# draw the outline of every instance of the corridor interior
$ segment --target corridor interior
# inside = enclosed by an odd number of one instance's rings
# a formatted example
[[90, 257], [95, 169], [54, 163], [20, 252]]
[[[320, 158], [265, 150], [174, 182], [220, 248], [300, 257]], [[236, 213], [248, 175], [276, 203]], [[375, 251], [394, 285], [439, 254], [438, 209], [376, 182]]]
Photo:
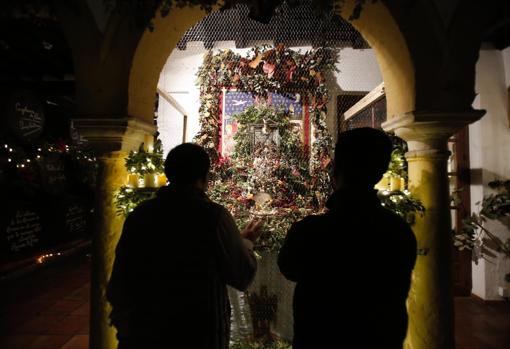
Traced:
[[[23, 276], [0, 285], [0, 348], [5, 349], [87, 349], [89, 333], [90, 253], [84, 252], [53, 263]], [[455, 298], [455, 332], [456, 349], [510, 349], [510, 302], [485, 303], [472, 297]]]

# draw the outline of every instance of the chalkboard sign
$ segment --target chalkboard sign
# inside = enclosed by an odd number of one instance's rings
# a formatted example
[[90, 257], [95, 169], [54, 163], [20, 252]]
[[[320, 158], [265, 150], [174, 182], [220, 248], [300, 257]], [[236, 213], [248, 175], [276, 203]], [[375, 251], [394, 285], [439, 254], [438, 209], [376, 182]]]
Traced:
[[10, 219], [5, 231], [5, 238], [9, 252], [14, 253], [18, 253], [35, 247], [40, 243], [42, 228], [40, 217], [36, 212], [28, 209], [18, 209]]
[[71, 204], [67, 207], [64, 219], [66, 233], [71, 237], [81, 236], [85, 234], [87, 230], [88, 219], [87, 210], [82, 205], [78, 204]]
[[24, 141], [31, 141], [39, 138], [42, 133], [44, 128], [45, 120], [43, 105], [38, 97], [30, 92], [24, 91], [13, 93], [10, 97], [6, 106], [6, 114], [7, 127], [13, 135]]
[[65, 190], [66, 178], [65, 167], [63, 159], [61, 155], [57, 153], [53, 153], [46, 156], [40, 164], [41, 168], [41, 172], [43, 180], [43, 186], [47, 192], [56, 195], [61, 193]]

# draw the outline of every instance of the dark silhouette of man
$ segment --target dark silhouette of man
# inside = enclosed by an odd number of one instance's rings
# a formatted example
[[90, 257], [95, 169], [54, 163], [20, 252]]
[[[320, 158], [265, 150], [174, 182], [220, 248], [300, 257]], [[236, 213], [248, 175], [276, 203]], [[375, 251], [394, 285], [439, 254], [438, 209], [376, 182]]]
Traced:
[[260, 222], [252, 222], [240, 233], [230, 213], [223, 207], [211, 201], [206, 195], [210, 160], [205, 150], [196, 144], [186, 143], [178, 146], [170, 151], [165, 162], [165, 172], [170, 184], [157, 192], [156, 198], [141, 203], [126, 219], [121, 237], [116, 249], [116, 257], [106, 296], [113, 307], [111, 315], [112, 324], [116, 326], [119, 348], [227, 349], [229, 341], [230, 307], [226, 289], [226, 284], [245, 291], [254, 276], [257, 264], [252, 249], [252, 244], [260, 234]]
[[416, 241], [413, 233], [405, 221], [382, 206], [373, 188], [388, 167], [392, 149], [391, 141], [384, 132], [369, 128], [359, 128], [340, 134], [335, 150], [334, 173], [335, 191], [327, 202], [328, 211], [321, 215], [309, 216], [294, 224], [289, 231], [278, 258], [279, 268], [286, 278], [297, 283], [294, 293], [293, 305], [294, 319], [294, 336], [293, 345], [295, 349], [342, 348], [362, 348], [401, 349], [406, 335], [408, 320], [406, 302], [411, 280], [411, 274], [416, 258]]

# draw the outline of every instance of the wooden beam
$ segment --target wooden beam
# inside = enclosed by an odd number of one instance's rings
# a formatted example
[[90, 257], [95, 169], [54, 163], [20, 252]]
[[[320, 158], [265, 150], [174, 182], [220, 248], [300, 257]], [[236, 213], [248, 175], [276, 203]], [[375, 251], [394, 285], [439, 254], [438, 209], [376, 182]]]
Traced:
[[188, 117], [187, 115], [183, 115], [183, 124], [182, 143], [184, 143], [186, 142], [187, 132], [187, 123]]
[[157, 92], [169, 103], [178, 111], [183, 115], [188, 115], [188, 114], [185, 110], [175, 98], [169, 93], [158, 86], [157, 88]]
[[365, 108], [371, 104], [372, 104], [381, 98], [385, 95], [384, 82], [382, 82], [354, 105], [351, 108], [344, 112], [344, 120], [347, 120], [357, 114]]

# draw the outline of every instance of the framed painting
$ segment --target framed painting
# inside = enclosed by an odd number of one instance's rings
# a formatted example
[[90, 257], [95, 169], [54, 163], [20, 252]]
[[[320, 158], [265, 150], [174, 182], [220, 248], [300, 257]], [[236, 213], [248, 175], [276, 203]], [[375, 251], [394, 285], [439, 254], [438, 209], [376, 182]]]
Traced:
[[[224, 157], [229, 157], [233, 153], [235, 146], [234, 136], [238, 128], [237, 122], [233, 116], [242, 112], [247, 108], [259, 102], [255, 98], [251, 93], [232, 89], [224, 89], [222, 94], [220, 103], [221, 109], [221, 115], [220, 120], [221, 124], [220, 133], [219, 152]], [[299, 94], [279, 93], [270, 92], [265, 102], [289, 113], [291, 121], [295, 126], [301, 129], [304, 146], [308, 146], [310, 130], [310, 123], [307, 103], [303, 103]]]

